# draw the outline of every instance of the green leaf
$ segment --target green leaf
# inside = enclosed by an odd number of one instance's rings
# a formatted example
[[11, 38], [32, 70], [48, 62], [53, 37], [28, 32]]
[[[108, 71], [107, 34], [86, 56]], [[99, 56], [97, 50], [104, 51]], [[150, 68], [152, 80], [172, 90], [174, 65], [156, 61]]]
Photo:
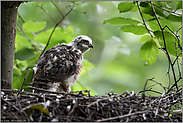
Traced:
[[20, 50], [15, 53], [15, 58], [21, 61], [29, 59], [34, 57], [35, 56], [34, 51], [33, 49], [28, 48], [24, 48]]
[[[148, 14], [154, 17], [154, 13], [151, 6], [150, 7], [149, 3], [146, 2], [142, 2], [146, 4], [144, 5], [142, 5], [141, 8], [142, 12], [146, 14]], [[165, 11], [155, 6], [154, 7], [156, 14], [157, 14], [165, 18], [166, 18], [166, 17], [163, 12]]]
[[109, 23], [113, 25], [122, 25], [131, 24], [136, 25], [140, 23], [139, 21], [131, 19], [132, 18], [124, 18], [120, 17], [116, 17], [111, 19], [105, 20], [104, 20], [103, 24]]
[[141, 2], [140, 1], [140, 6], [143, 7], [149, 7], [149, 3], [145, 1]]
[[[164, 32], [164, 33], [166, 44], [167, 49], [170, 54], [176, 56], [175, 45], [174, 43], [176, 39], [173, 35], [167, 32]], [[160, 45], [164, 47], [164, 43], [162, 33], [161, 31], [155, 31], [154, 34], [157, 39], [158, 40]], [[179, 54], [181, 52], [180, 49], [177, 49], [177, 53]]]
[[139, 7], [135, 6], [129, 11], [131, 12], [135, 12], [139, 9], [137, 8]]
[[165, 11], [163, 9], [156, 7], [154, 7], [156, 14], [157, 14], [165, 18], [166, 18], [165, 14], [163, 12]]
[[142, 13], [144, 19], [147, 20], [153, 20], [151, 19], [156, 18], [148, 14]]
[[144, 43], [150, 40], [151, 40], [151, 36], [149, 35], [143, 35], [138, 42], [139, 43]]
[[124, 12], [128, 12], [129, 11], [134, 7], [134, 3], [132, 2], [122, 2], [118, 4], [118, 8], [120, 13]]
[[49, 115], [49, 110], [47, 109], [48, 108], [43, 105], [45, 104], [33, 104], [29, 105], [22, 109], [26, 111], [26, 112], [29, 111], [33, 111], [34, 109], [39, 110], [39, 111], [44, 113], [45, 114], [49, 116], [50, 114]]
[[46, 25], [46, 22], [44, 21], [40, 22], [36, 22], [28, 21], [27, 22], [23, 24], [23, 29], [29, 32], [38, 32], [44, 29]]
[[166, 18], [169, 20], [175, 22], [182, 22], [182, 16], [178, 16], [171, 14]]
[[[48, 49], [58, 44], [58, 43], [62, 44], [60, 43], [67, 43], [72, 41], [75, 37], [75, 32], [73, 27], [71, 26], [66, 27], [65, 29], [63, 29], [59, 27], [56, 28], [50, 40], [50, 42], [47, 48]], [[50, 29], [49, 28], [46, 32], [42, 32], [37, 35], [34, 40], [36, 42], [42, 43], [46, 45], [46, 43], [47, 43], [51, 33], [53, 30], [53, 28]]]
[[28, 40], [24, 37], [22, 35], [18, 35], [17, 33], [15, 41], [15, 52], [16, 52], [21, 49], [27, 47], [32, 47], [30, 42], [28, 42]]
[[182, 1], [179, 1], [179, 2], [176, 9], [179, 10], [177, 9], [182, 9]]
[[157, 59], [157, 56], [156, 56], [159, 52], [159, 50], [156, 44], [153, 40], [152, 38], [151, 40], [147, 41], [140, 49], [140, 53], [139, 51], [140, 55], [140, 58], [145, 61], [147, 62], [143, 65], [150, 65], [154, 63]]
[[[173, 22], [166, 19], [162, 19], [164, 18], [160, 19], [159, 20], [159, 21], [162, 27], [167, 26], [173, 31], [174, 31], [174, 29]], [[152, 30], [155, 31], [160, 30], [159, 24], [158, 24], [157, 20], [151, 20], [150, 22], [149, 20], [149, 25]]]
[[149, 4], [150, 3], [145, 2], [141, 2], [143, 3], [141, 7], [142, 14], [143, 13], [148, 14], [154, 17], [154, 14], [152, 8]]
[[121, 27], [120, 31], [121, 30], [124, 32], [130, 32], [137, 35], [142, 35], [148, 33], [148, 32], [144, 26], [138, 26], [132, 25], [129, 25]]

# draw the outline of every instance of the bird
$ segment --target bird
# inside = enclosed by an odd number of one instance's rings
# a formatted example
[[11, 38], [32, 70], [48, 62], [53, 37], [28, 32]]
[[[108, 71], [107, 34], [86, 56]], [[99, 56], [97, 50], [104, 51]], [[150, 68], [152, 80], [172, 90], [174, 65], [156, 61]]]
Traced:
[[[82, 69], [83, 55], [86, 52], [92, 48], [93, 48], [92, 39], [85, 35], [78, 35], [74, 40], [67, 44], [63, 43], [55, 46], [49, 49], [43, 53], [37, 62], [37, 63], [33, 68], [34, 73], [33, 76], [33, 85], [31, 86], [38, 88], [45, 89], [52, 92], [70, 92], [71, 90], [71, 86], [73, 86], [78, 78], [80, 74]], [[42, 92], [38, 89], [34, 89], [34, 93], [37, 92]]]

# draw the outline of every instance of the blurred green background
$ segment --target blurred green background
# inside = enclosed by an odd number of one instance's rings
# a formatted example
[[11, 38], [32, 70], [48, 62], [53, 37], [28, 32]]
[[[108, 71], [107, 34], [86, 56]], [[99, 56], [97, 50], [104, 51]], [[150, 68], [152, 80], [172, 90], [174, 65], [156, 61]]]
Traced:
[[[59, 25], [55, 31], [47, 49], [54, 46], [59, 43], [68, 42], [72, 41], [77, 35], [88, 35], [93, 41], [94, 48], [84, 54], [84, 58], [86, 59], [82, 73], [77, 82], [72, 88], [72, 90], [79, 90], [90, 89], [92, 94], [104, 95], [106, 93], [110, 92], [111, 88], [115, 92], [121, 93], [127, 90], [137, 92], [143, 89], [146, 80], [154, 77], [156, 81], [161, 82], [164, 86], [168, 86], [168, 78], [166, 74], [168, 67], [168, 62], [165, 54], [160, 51], [157, 57], [157, 61], [153, 64], [149, 66], [144, 66], [145, 62], [139, 58], [139, 52], [140, 48], [143, 44], [138, 42], [140, 39], [141, 35], [135, 35], [131, 33], [126, 33], [119, 30], [120, 26], [108, 24], [103, 24], [104, 20], [116, 17], [132, 18], [142, 22], [138, 11], [134, 12], [119, 13], [117, 7], [120, 1], [89, 1], [85, 2], [77, 2], [73, 10]], [[55, 6], [56, 4], [63, 14], [66, 14], [70, 9], [69, 4], [73, 4], [68, 2], [54, 1], [54, 4], [50, 1], [34, 1], [32, 2], [25, 2], [21, 4], [18, 10], [19, 15], [18, 20], [16, 39], [15, 54], [14, 76], [13, 83], [13, 89], [19, 89], [28, 70], [30, 68], [31, 70], [26, 80], [24, 87], [27, 91], [27, 82], [31, 82], [32, 73], [32, 69], [38, 59], [41, 52], [46, 44], [55, 24], [53, 20], [49, 16], [49, 15], [57, 22], [63, 17]], [[162, 92], [164, 90], [157, 84], [154, 89]], [[181, 26], [181, 25], [175, 22], [175, 29]], [[44, 8], [45, 12], [41, 9], [41, 5]]]

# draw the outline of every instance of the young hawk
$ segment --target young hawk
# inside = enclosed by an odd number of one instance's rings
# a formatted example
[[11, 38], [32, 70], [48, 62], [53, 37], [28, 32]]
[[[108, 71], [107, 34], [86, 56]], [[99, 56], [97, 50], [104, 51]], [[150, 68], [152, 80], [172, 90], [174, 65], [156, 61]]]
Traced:
[[[61, 45], [57, 45], [44, 52], [43, 54], [38, 61], [35, 67], [33, 68], [34, 72], [33, 81], [33, 85], [34, 87], [46, 89], [50, 91], [56, 92], [60, 92], [64, 91], [65, 92], [69, 92], [71, 89], [71, 85], [72, 87], [75, 83], [81, 71], [82, 67], [83, 54], [91, 48], [93, 48], [92, 42], [91, 38], [88, 37], [84, 35], [81, 35], [76, 37], [73, 41], [68, 44], [62, 43]], [[35, 90], [36, 92], [40, 92], [41, 91]]]

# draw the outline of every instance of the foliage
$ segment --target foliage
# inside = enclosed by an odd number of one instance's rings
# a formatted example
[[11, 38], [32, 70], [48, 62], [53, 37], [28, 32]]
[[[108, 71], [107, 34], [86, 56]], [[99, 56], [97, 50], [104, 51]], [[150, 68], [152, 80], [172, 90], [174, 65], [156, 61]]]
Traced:
[[[150, 2], [140, 2], [140, 5], [136, 4], [139, 2], [127, 1], [129, 2], [123, 2], [118, 5], [118, 8], [120, 13], [125, 12], [129, 12], [131, 9], [140, 7], [139, 8], [139, 12], [142, 13], [142, 20], [146, 21], [144, 22], [140, 22], [136, 20], [134, 20], [130, 18], [125, 18], [117, 17], [110, 19], [104, 21], [104, 24], [108, 22], [109, 23], [115, 25], [123, 25], [120, 29], [121, 31], [126, 32], [130, 32], [137, 35], [142, 35], [142, 38], [144, 38], [143, 35], [149, 33], [149, 35], [145, 35], [145, 37], [151, 38], [152, 45], [157, 49], [157, 47], [156, 43], [160, 43], [159, 48], [164, 46], [162, 37], [161, 30], [152, 10], [152, 8], [150, 4]], [[182, 9], [183, 8], [179, 5], [183, 2], [179, 1], [174, 2], [158, 1], [159, 2], [155, 1], [151, 3], [154, 3], [156, 13], [160, 16], [159, 19], [160, 23], [164, 26], [168, 26], [171, 30], [166, 30], [165, 34], [167, 45], [167, 49], [170, 54], [176, 56], [175, 47], [174, 41], [178, 39], [170, 33], [172, 32], [170, 31], [179, 30], [180, 26], [179, 28], [174, 27], [174, 21], [182, 23], [182, 15], [177, 12], [178, 9]], [[156, 60], [157, 59], [156, 55], [157, 53], [150, 55], [151, 53], [149, 52], [153, 52], [154, 48], [152, 48], [152, 46], [148, 45], [149, 40], [140, 39], [142, 43], [142, 40], [144, 44], [141, 48], [140, 53], [140, 57], [145, 61], [146, 61], [145, 65], [149, 65], [153, 64]], [[152, 17], [146, 17], [146, 14], [150, 15]], [[179, 48], [178, 49], [178, 54], [181, 52]], [[150, 25], [147, 29], [146, 25], [148, 24]], [[181, 38], [183, 33], [179, 33]], [[138, 8], [134, 10], [138, 11]], [[159, 41], [157, 42], [153, 41], [155, 40]], [[174, 7], [175, 5], [176, 3], [176, 7]], [[164, 12], [169, 12], [167, 13]]]
[[[182, 1], [140, 1], [142, 2], [136, 1], [137, 2], [131, 1], [127, 1], [129, 2], [122, 2], [118, 4], [118, 7], [119, 13], [129, 12], [133, 9], [133, 12], [138, 11], [141, 17], [142, 21], [143, 22], [140, 22], [134, 19], [128, 18], [115, 17], [111, 19], [105, 20], [104, 19], [104, 24], [109, 23], [113, 25], [118, 25], [123, 26], [119, 29], [124, 32], [128, 32], [132, 33], [136, 35], [141, 35], [141, 40], [140, 38], [139, 43], [143, 43], [143, 45], [141, 46], [139, 54], [141, 59], [145, 61], [145, 65], [151, 65], [156, 62], [157, 58], [157, 54], [159, 53], [159, 49], [160, 49], [164, 52], [167, 57], [169, 64], [169, 68], [167, 73], [169, 77], [169, 80], [168, 93], [175, 85], [178, 91], [178, 87], [177, 83], [182, 79], [181, 75], [181, 71], [179, 68], [180, 65], [179, 60], [180, 62], [179, 57], [182, 57], [182, 32], [179, 30], [182, 30], [181, 21], [182, 23], [182, 14], [177, 10], [182, 9], [181, 3], [182, 5]], [[170, 89], [170, 66], [171, 68], [174, 80], [174, 84], [172, 85]], [[177, 62], [176, 70], [180, 73], [176, 75], [175, 70], [175, 62]], [[175, 60], [170, 59], [170, 55], [171, 55], [175, 56]], [[180, 25], [179, 27], [173, 26], [176, 22]]]

